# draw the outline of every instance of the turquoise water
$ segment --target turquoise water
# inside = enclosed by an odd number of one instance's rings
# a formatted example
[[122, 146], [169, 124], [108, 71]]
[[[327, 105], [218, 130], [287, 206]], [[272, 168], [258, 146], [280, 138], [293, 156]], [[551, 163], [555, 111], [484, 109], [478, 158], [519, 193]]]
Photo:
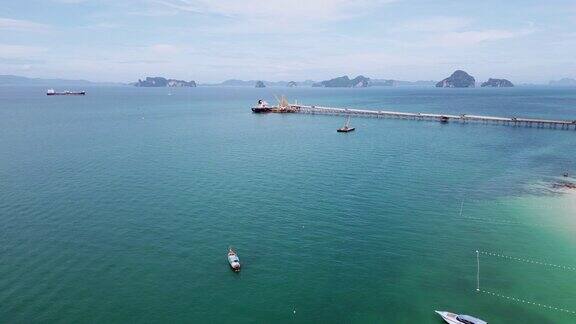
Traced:
[[[576, 207], [569, 195], [550, 191], [550, 183], [567, 170], [576, 174], [576, 131], [392, 120], [352, 119], [355, 133], [337, 134], [335, 130], [345, 121], [340, 117], [300, 115], [255, 115], [248, 108], [260, 97], [272, 102], [274, 94], [284, 94], [303, 103], [408, 111], [481, 114], [576, 119], [576, 90], [536, 88], [492, 89], [427, 89], [423, 88], [361, 89], [208, 88], [178, 89], [152, 89], [125, 87], [90, 87], [86, 97], [47, 97], [41, 88], [0, 88], [0, 322], [80, 322], [309, 323], [442, 323], [432, 310], [441, 309], [476, 315], [492, 323], [575, 323], [576, 315], [476, 291], [476, 249], [576, 267]], [[482, 255], [481, 260], [481, 290], [576, 311], [574, 271]], [[229, 270], [225, 256], [229, 245], [236, 247], [244, 268], [238, 275]]]

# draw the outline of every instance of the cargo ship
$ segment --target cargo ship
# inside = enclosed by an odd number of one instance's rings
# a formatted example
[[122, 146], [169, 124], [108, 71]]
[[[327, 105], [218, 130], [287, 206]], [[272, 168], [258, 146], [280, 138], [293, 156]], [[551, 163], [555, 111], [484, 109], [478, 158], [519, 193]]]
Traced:
[[57, 92], [53, 89], [48, 89], [46, 93], [48, 96], [57, 95], [84, 95], [87, 93], [84, 91], [71, 91]]
[[283, 95], [281, 99], [277, 97], [278, 102], [278, 106], [269, 106], [267, 102], [262, 99], [258, 100], [257, 106], [251, 108], [252, 112], [257, 113], [294, 113], [298, 111], [299, 107], [297, 104], [290, 104]]

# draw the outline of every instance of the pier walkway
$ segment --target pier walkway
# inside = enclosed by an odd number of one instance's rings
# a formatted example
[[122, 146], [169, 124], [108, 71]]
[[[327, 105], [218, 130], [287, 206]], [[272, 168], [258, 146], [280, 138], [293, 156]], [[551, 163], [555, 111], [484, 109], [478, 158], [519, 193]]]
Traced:
[[369, 110], [341, 108], [317, 106], [297, 105], [290, 105], [290, 107], [281, 112], [287, 112], [311, 114], [352, 116], [380, 118], [408, 119], [410, 120], [425, 120], [443, 122], [454, 121], [462, 123], [474, 122], [479, 123], [488, 123], [515, 126], [520, 126], [546, 128], [571, 129], [576, 130], [576, 120], [557, 120], [511, 117], [501, 117], [464, 114], [460, 115], [398, 112], [382, 110]]

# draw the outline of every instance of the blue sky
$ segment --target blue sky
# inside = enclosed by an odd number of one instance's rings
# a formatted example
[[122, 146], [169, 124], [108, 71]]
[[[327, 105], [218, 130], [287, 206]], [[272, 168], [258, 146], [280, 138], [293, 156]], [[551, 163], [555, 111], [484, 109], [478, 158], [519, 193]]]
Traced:
[[291, 0], [40, 0], [3, 1], [0, 7], [0, 73], [39, 77], [81, 78], [99, 81], [132, 81], [145, 76], [163, 76], [203, 82], [214, 82], [232, 78], [276, 80], [320, 80], [346, 74], [405, 80], [440, 80], [456, 69], [465, 69], [480, 81], [492, 77], [508, 78], [514, 82], [542, 83], [563, 77], [576, 77], [576, 1], [487, 0], [483, 1], [409, 0]]

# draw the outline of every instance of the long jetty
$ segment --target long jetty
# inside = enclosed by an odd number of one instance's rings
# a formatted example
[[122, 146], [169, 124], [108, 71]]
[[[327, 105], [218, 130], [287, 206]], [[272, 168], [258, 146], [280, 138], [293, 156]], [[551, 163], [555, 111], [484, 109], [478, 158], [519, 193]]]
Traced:
[[342, 108], [307, 105], [301, 105], [293, 104], [288, 107], [273, 107], [271, 112], [288, 113], [297, 113], [327, 115], [353, 116], [362, 117], [403, 119], [412, 120], [423, 120], [443, 122], [454, 121], [462, 123], [474, 122], [479, 123], [487, 123], [514, 126], [519, 126], [543, 128], [556, 128], [569, 130], [572, 129], [576, 130], [576, 120], [560, 120], [511, 117], [503, 117], [463, 114], [459, 115], [443, 114], [419, 113], [399, 112], [383, 110], [371, 110]]

